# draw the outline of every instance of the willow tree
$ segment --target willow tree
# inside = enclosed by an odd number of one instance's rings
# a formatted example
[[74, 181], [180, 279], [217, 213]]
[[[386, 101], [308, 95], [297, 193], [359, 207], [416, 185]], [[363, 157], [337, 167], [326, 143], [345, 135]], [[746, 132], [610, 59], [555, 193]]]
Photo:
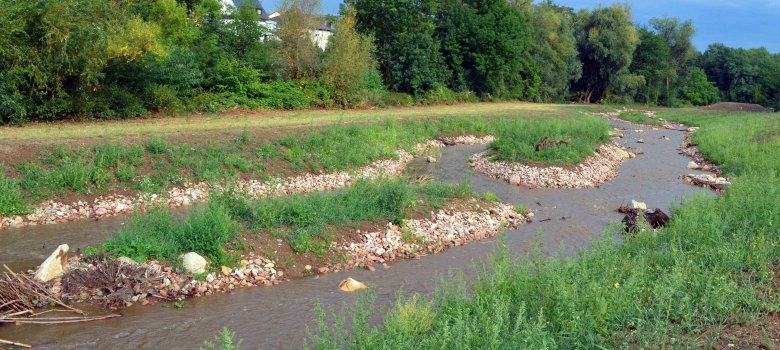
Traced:
[[605, 98], [611, 85], [619, 82], [632, 81], [620, 75], [629, 75], [628, 68], [631, 64], [634, 51], [639, 41], [636, 30], [631, 20], [630, 9], [627, 5], [623, 6], [616, 4], [609, 7], [603, 7], [596, 9], [591, 13], [583, 10], [578, 15], [580, 27], [577, 40], [580, 56], [583, 66], [583, 75], [575, 87], [581, 102], [599, 102]]
[[281, 42], [278, 48], [280, 58], [285, 66], [288, 77], [295, 78], [301, 78], [313, 76], [319, 62], [319, 50], [316, 46], [313, 36], [314, 32], [319, 24], [320, 0], [284, 0], [281, 6], [282, 15], [275, 33]]
[[366, 80], [376, 69], [376, 62], [373, 55], [375, 50], [373, 39], [369, 36], [359, 34], [356, 29], [356, 13], [354, 7], [348, 7], [344, 12], [342, 18], [337, 22], [334, 33], [325, 52], [322, 70], [322, 80], [332, 87], [332, 98], [343, 107], [349, 107], [354, 106], [362, 102], [361, 92], [365, 88]]

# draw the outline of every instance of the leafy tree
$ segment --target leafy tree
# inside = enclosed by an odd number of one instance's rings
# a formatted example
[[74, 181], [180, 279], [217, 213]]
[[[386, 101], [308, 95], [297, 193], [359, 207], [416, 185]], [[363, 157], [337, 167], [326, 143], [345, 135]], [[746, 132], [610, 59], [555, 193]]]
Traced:
[[664, 72], [664, 81], [665, 91], [663, 104], [670, 106], [674, 105], [674, 98], [677, 96], [678, 82], [684, 82], [691, 62], [694, 57], [696, 51], [691, 41], [692, 36], [696, 33], [691, 21], [681, 22], [678, 18], [664, 17], [661, 18], [652, 18], [650, 22], [655, 31], [665, 39], [665, 42], [669, 49], [669, 53]]
[[778, 61], [777, 54], [773, 55], [763, 48], [759, 49], [740, 49], [730, 48], [720, 44], [714, 44], [709, 46], [702, 56], [702, 67], [710, 80], [714, 82], [721, 92], [722, 99], [736, 102], [755, 103], [775, 107], [780, 107], [780, 65]]
[[397, 91], [419, 95], [445, 82], [447, 74], [443, 59], [439, 50], [439, 42], [433, 39], [435, 24], [433, 20], [439, 0], [399, 0], [395, 1], [379, 0], [347, 0], [346, 4], [354, 7], [356, 11], [357, 25], [358, 31], [371, 36], [375, 39], [380, 70], [386, 85]]
[[312, 34], [320, 22], [317, 15], [320, 9], [320, 0], [286, 0], [281, 4], [282, 14], [276, 33], [281, 42], [278, 48], [280, 57], [286, 68], [288, 77], [299, 78], [313, 76], [319, 62], [319, 52], [313, 40]]
[[465, 0], [453, 3], [442, 16], [444, 20], [438, 31], [442, 41], [442, 50], [444, 58], [453, 74], [452, 80], [456, 88], [462, 88], [464, 84], [469, 89], [477, 93], [518, 98], [528, 98], [536, 95], [540, 80], [537, 67], [529, 55], [530, 35], [526, 15], [517, 8], [512, 6], [505, 0]]
[[638, 42], [638, 36], [630, 18], [630, 8], [616, 4], [609, 7], [603, 7], [596, 9], [591, 13], [583, 10], [577, 16], [579, 24], [579, 28], [577, 36], [578, 48], [583, 66], [583, 75], [574, 88], [581, 102], [597, 102], [602, 100], [606, 97], [612, 82], [617, 80], [620, 75], [629, 74], [628, 69]]
[[575, 37], [574, 18], [574, 13], [571, 8], [559, 7], [555, 5], [549, 0], [532, 7], [527, 3], [519, 4], [520, 8], [526, 7], [530, 17], [532, 34], [531, 55], [539, 68], [541, 83], [535, 100], [542, 102], [562, 101], [568, 99], [570, 91], [569, 87], [571, 83], [576, 81], [582, 76], [582, 64], [578, 57], [577, 45]]
[[373, 56], [375, 48], [371, 37], [359, 34], [356, 30], [356, 16], [354, 8], [348, 7], [344, 12], [342, 18], [337, 22], [334, 35], [330, 38], [323, 62], [322, 80], [333, 88], [333, 99], [343, 107], [349, 107], [357, 105], [362, 102], [361, 94], [366, 87], [367, 77], [376, 72], [376, 62]]
[[639, 44], [635, 50], [630, 69], [630, 71], [644, 77], [645, 84], [638, 89], [635, 99], [636, 101], [647, 104], [658, 104], [662, 94], [664, 93], [665, 81], [670, 58], [670, 51], [665, 39], [662, 35], [656, 33], [645, 27], [638, 28]]
[[695, 106], [703, 106], [712, 104], [720, 101], [720, 93], [713, 83], [707, 80], [707, 76], [703, 70], [699, 68], [693, 68], [690, 73], [686, 85], [682, 90], [681, 96]]

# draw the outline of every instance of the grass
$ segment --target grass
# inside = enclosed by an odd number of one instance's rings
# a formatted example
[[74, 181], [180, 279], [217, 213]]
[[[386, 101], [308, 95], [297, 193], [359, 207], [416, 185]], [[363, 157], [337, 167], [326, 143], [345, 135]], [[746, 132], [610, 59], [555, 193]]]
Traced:
[[[550, 118], [531, 120], [502, 120], [496, 127], [496, 141], [490, 145], [491, 154], [493, 159], [513, 162], [523, 162], [530, 161], [548, 164], [567, 165], [577, 164], [584, 159], [593, 154], [599, 144], [609, 141], [609, 132], [611, 128], [608, 122], [602, 118], [592, 117], [579, 117], [581, 118], [564, 119]], [[554, 141], [565, 141], [565, 144], [545, 146], [538, 149], [537, 145], [545, 138]]]
[[591, 248], [572, 258], [559, 256], [543, 258], [536, 254], [520, 259], [511, 258], [507, 248], [499, 248], [489, 260], [476, 266], [477, 276], [473, 280], [462, 275], [444, 279], [434, 295], [424, 300], [402, 298], [377, 325], [373, 296], [367, 295], [354, 306], [346, 306], [338, 313], [321, 313], [318, 331], [311, 334], [306, 344], [319, 349], [428, 348], [468, 349], [537, 348], [553, 349], [564, 348], [686, 348], [703, 346], [702, 334], [731, 322], [749, 322], [765, 314], [780, 310], [780, 298], [775, 272], [780, 263], [780, 208], [776, 205], [780, 194], [779, 158], [764, 151], [777, 146], [777, 138], [772, 136], [779, 120], [777, 115], [750, 115], [672, 112], [663, 117], [702, 126], [695, 137], [705, 155], [724, 164], [735, 179], [733, 186], [717, 198], [691, 197], [675, 210], [669, 226], [654, 232], [650, 230], [622, 239], [617, 236], [618, 228], [612, 228]]
[[619, 119], [637, 124], [658, 126], [664, 124], [657, 119], [652, 118], [648, 117], [646, 113], [641, 111], [624, 111], [626, 112], [621, 112], [618, 116]]
[[441, 204], [452, 198], [463, 198], [472, 194], [468, 184], [452, 185], [435, 184], [418, 186], [409, 185], [404, 178], [374, 182], [358, 181], [352, 186], [337, 193], [322, 193], [255, 200], [251, 200], [229, 192], [213, 195], [211, 201], [207, 204], [196, 207], [182, 219], [176, 220], [173, 214], [163, 209], [133, 215], [130, 221], [103, 246], [104, 251], [113, 256], [127, 256], [137, 261], [156, 259], [177, 262], [179, 255], [192, 251], [199, 253], [211, 261], [211, 266], [232, 265], [237, 258], [227, 253], [226, 246], [235, 242], [239, 228], [249, 234], [268, 234], [285, 240], [295, 252], [324, 255], [331, 246], [327, 226], [348, 226], [364, 221], [389, 220], [399, 223], [412, 215], [415, 207], [422, 201], [426, 203]]
[[464, 117], [513, 117], [521, 114], [530, 117], [549, 117], [565, 115], [580, 115], [582, 111], [607, 111], [609, 107], [597, 105], [589, 106], [561, 105], [514, 102], [500, 103], [473, 103], [443, 106], [429, 106], [372, 110], [320, 110], [298, 111], [241, 111], [219, 114], [196, 115], [192, 114], [167, 117], [119, 121], [67, 122], [33, 124], [22, 127], [0, 127], [0, 140], [15, 141], [40, 141], [82, 138], [109, 138], [145, 135], [158, 135], [188, 132], [205, 132], [219, 130], [232, 130], [332, 125], [352, 122], [367, 123], [392, 120], [397, 121], [418, 119]]
[[[253, 139], [246, 129], [233, 139], [195, 144], [170, 142], [159, 136], [148, 137], [142, 144], [107, 143], [77, 148], [56, 147], [49, 152], [15, 165], [15, 177], [0, 176], [7, 186], [16, 188], [14, 196], [21, 190], [22, 206], [0, 201], [0, 213], [25, 214], [36, 202], [57, 196], [65, 200], [75, 197], [102, 194], [128, 189], [141, 192], [161, 193], [171, 187], [190, 182], [225, 182], [240, 178], [257, 178], [266, 179], [284, 174], [307, 172], [330, 172], [355, 168], [379, 159], [393, 158], [397, 149], [412, 151], [414, 145], [437, 137], [470, 134], [480, 135], [495, 134], [499, 139], [491, 146], [497, 159], [516, 161], [536, 161], [554, 164], [574, 164], [594, 151], [598, 143], [607, 141], [608, 124], [599, 118], [584, 116], [572, 116], [565, 118], [455, 118], [381, 122], [370, 124], [342, 124], [303, 134], [296, 133], [271, 139]], [[548, 147], [536, 153], [534, 146], [544, 137], [569, 140], [568, 144]]]

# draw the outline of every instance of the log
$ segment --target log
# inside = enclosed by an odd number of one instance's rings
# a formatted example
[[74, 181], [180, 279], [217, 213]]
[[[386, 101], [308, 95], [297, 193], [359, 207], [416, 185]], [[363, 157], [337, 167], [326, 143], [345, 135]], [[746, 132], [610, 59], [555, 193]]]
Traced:
[[17, 346], [27, 348], [31, 348], [32, 346], [33, 345], [18, 342], [10, 341], [11, 340], [0, 339], [0, 344], [10, 345], [13, 346]]

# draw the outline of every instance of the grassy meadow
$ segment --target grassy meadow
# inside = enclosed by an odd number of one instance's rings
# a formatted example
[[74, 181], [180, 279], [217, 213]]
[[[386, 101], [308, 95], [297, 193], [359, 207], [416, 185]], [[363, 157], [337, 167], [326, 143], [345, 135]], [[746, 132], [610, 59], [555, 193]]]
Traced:
[[700, 127], [694, 138], [708, 158], [721, 164], [735, 182], [723, 195], [713, 199], [701, 197], [690, 198], [674, 210], [671, 225], [656, 232], [649, 230], [618, 240], [618, 229], [607, 230], [603, 239], [575, 257], [540, 258], [536, 255], [514, 260], [505, 248], [498, 250], [489, 261], [477, 266], [478, 276], [473, 280], [462, 277], [446, 279], [432, 297], [400, 297], [396, 305], [382, 312], [383, 321], [376, 325], [372, 295], [366, 295], [358, 303], [333, 314], [322, 312], [319, 329], [312, 332], [306, 345], [320, 349], [416, 348], [481, 349], [529, 348], [540, 349], [684, 348], [712, 346], [724, 324], [751, 322], [767, 314], [780, 310], [777, 270], [780, 259], [780, 208], [776, 205], [780, 194], [780, 158], [771, 151], [780, 146], [780, 117], [776, 114], [728, 114], [669, 109], [658, 116]]
[[[374, 115], [379, 121], [372, 123], [347, 122], [294, 130], [276, 130], [273, 135], [255, 134], [258, 129], [247, 129], [234, 133], [217, 133], [188, 138], [147, 134], [131, 143], [114, 138], [78, 146], [54, 145], [29, 158], [11, 164], [0, 162], [0, 215], [18, 215], [28, 213], [37, 202], [53, 198], [67, 200], [117, 192], [161, 193], [171, 187], [190, 182], [222, 182], [242, 178], [265, 179], [307, 172], [329, 172], [357, 168], [376, 160], [395, 157], [395, 150], [402, 149], [410, 150], [414, 145], [437, 137], [470, 134], [480, 135], [495, 134], [499, 138], [492, 146], [494, 158], [518, 162], [530, 161], [554, 164], [575, 164], [592, 153], [599, 143], [608, 140], [609, 123], [567, 106], [541, 105], [532, 108], [519, 104], [497, 104], [508, 109], [499, 113], [495, 105], [487, 109], [484, 104], [469, 105], [464, 110], [474, 114], [468, 118], [463, 111], [451, 117], [433, 117], [418, 119], [419, 113], [431, 111], [427, 108], [413, 109], [402, 118], [380, 117], [391, 112], [379, 111]], [[534, 146], [545, 137], [556, 140], [568, 139], [569, 143], [535, 152]], [[20, 135], [42, 126], [19, 127]], [[66, 124], [60, 129], [76, 131]], [[10, 135], [0, 130], [0, 138]], [[50, 132], [61, 128], [51, 127]]]

